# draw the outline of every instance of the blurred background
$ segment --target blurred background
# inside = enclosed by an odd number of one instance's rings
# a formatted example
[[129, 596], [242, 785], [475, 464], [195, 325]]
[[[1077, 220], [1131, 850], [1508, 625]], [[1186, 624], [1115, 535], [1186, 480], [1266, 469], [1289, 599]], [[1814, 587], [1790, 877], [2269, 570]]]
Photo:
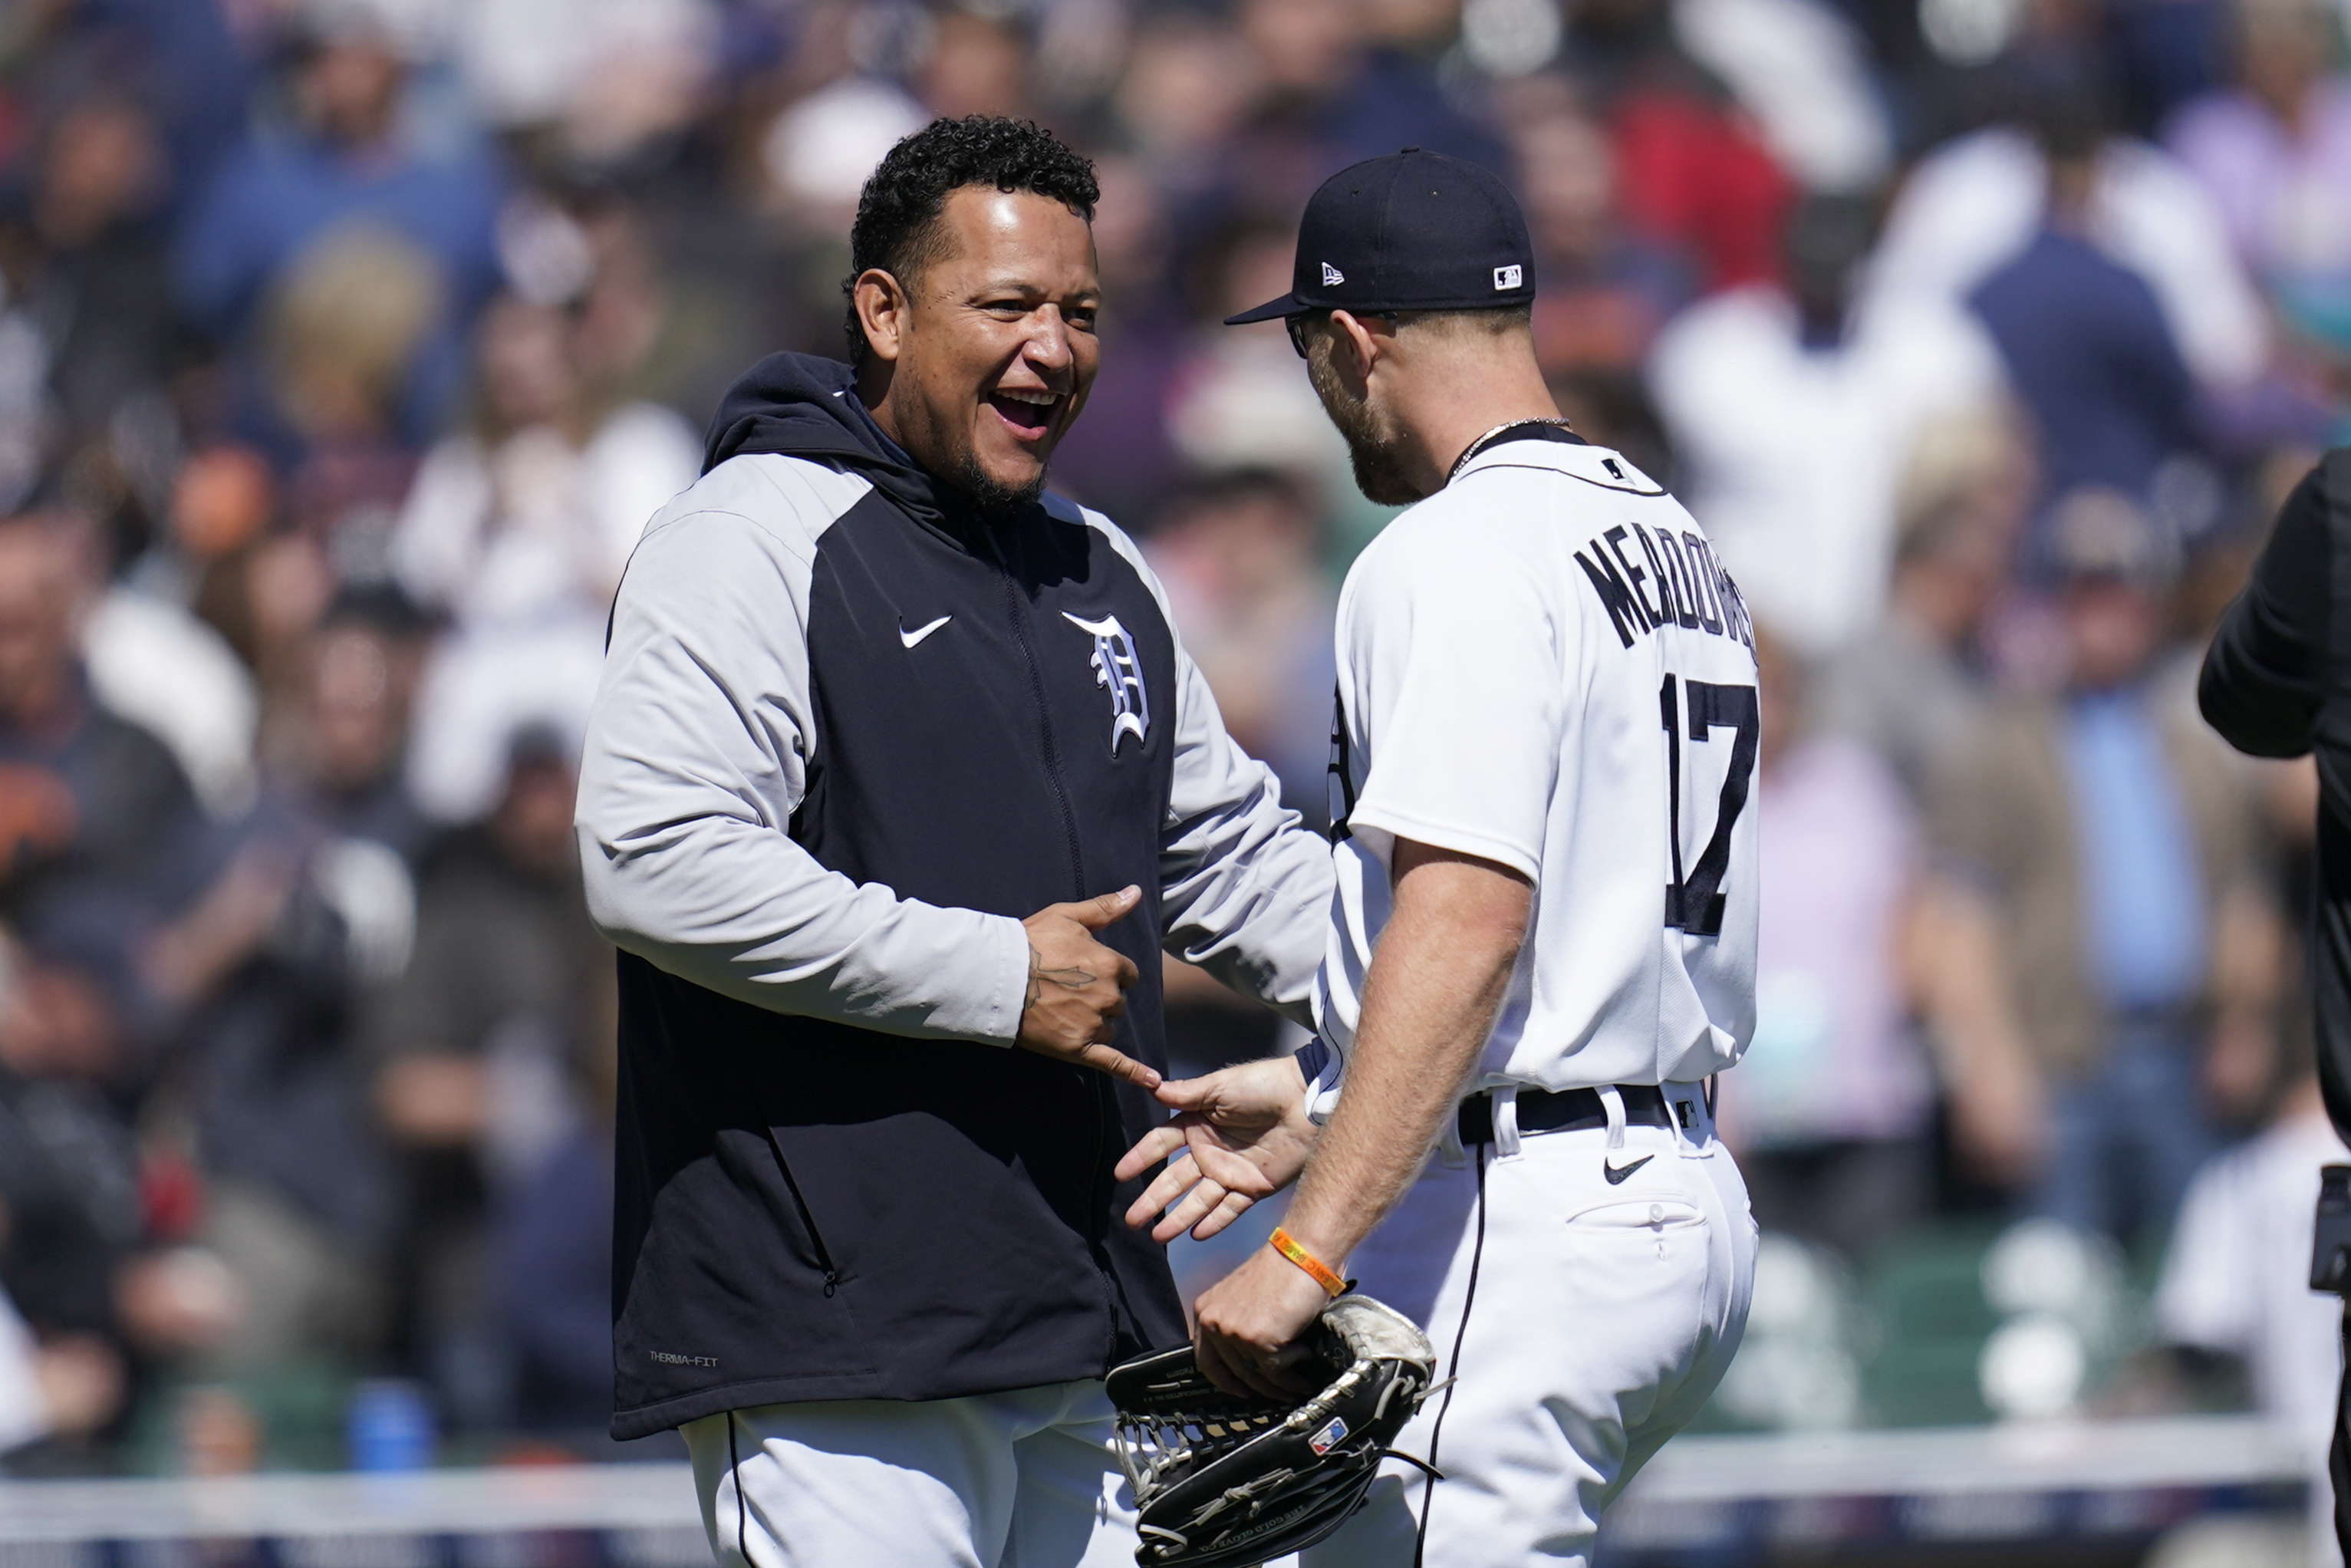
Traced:
[[[1766, 1234], [1750, 1341], [1694, 1442], [1901, 1428], [2170, 1430], [2211, 1465], [2214, 1430], [2268, 1433], [2292, 1472], [2323, 1452], [2335, 1380], [2335, 1305], [2302, 1289], [2317, 1166], [2343, 1155], [2317, 1106], [2298, 935], [2311, 876], [2312, 773], [2229, 755], [2194, 713], [2194, 663], [2287, 489], [2351, 427], [2351, 101], [2341, 0], [5, 0], [0, 28], [0, 1473], [33, 1479], [670, 1457], [606, 1440], [611, 964], [583, 915], [569, 829], [573, 770], [610, 597], [645, 517], [696, 476], [700, 427], [732, 376], [775, 348], [838, 353], [849, 215], [882, 152], [935, 114], [1035, 117], [1099, 162], [1103, 371], [1055, 482], [1142, 537], [1235, 734], [1322, 820], [1335, 584], [1384, 514], [1361, 501], [1280, 329], [1214, 323], [1286, 287], [1297, 212], [1337, 167], [1410, 144], [1476, 160], [1514, 183], [1536, 237], [1541, 360], [1575, 427], [1676, 487], [1717, 540], [1762, 628], [1764, 912], [1758, 1040], [1721, 1095]], [[1942, 1539], [2072, 1540], [2070, 1561], [2303, 1562], [2299, 1491], [2180, 1475], [2126, 1508], [1966, 1515]], [[1288, 1047], [1271, 1017], [1175, 974], [1172, 1030], [1187, 1070]], [[1725, 1562], [1917, 1533], [1879, 1517], [1624, 1548], [1625, 1560]], [[1177, 1251], [1194, 1290], [1263, 1232]]]

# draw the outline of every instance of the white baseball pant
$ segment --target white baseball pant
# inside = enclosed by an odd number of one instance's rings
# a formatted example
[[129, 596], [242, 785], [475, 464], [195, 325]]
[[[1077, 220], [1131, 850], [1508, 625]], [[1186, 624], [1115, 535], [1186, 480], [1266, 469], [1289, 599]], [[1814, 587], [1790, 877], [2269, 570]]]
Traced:
[[1005, 1393], [927, 1402], [854, 1401], [780, 1404], [702, 1417], [684, 1427], [706, 1527], [719, 1568], [1132, 1568], [1137, 1542], [1132, 1498], [1112, 1447], [1113, 1412], [1100, 1380], [1085, 1380]]
[[1697, 1414], [1726, 1370], [1745, 1328], [1758, 1236], [1737, 1165], [1717, 1139], [1698, 1085], [1670, 1084], [1665, 1092], [1690, 1123], [1680, 1130], [1639, 1125], [1518, 1135], [1514, 1110], [1495, 1105], [1496, 1141], [1460, 1152], [1455, 1137], [1348, 1263], [1362, 1290], [1426, 1325], [1437, 1352], [1437, 1375], [1458, 1380], [1431, 1397], [1396, 1441], [1397, 1450], [1430, 1458], [1447, 1479], [1437, 1483], [1394, 1459], [1384, 1467], [1365, 1506], [1325, 1542], [1301, 1554], [1303, 1568], [1511, 1568], [1589, 1563], [1604, 1510], [1662, 1444]]

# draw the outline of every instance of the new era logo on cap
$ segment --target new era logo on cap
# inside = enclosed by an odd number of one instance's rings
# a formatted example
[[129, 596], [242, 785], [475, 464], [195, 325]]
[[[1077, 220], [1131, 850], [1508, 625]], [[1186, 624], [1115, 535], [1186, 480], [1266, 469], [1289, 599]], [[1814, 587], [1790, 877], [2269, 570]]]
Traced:
[[1340, 285], [1344, 282], [1344, 274], [1326, 261], [1321, 264], [1321, 272], [1322, 281], [1325, 287]]
[[1493, 288], [1498, 291], [1517, 289], [1522, 286], [1523, 269], [1522, 265], [1514, 264], [1497, 267], [1493, 270]]

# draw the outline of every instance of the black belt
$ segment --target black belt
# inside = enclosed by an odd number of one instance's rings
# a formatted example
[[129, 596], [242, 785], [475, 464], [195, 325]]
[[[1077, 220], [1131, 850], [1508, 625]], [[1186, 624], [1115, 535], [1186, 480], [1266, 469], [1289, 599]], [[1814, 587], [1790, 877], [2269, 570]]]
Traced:
[[[1606, 1111], [1598, 1090], [1586, 1087], [1554, 1092], [1522, 1087], [1516, 1094], [1517, 1125], [1521, 1135], [1605, 1126]], [[1656, 1085], [1619, 1085], [1627, 1124], [1672, 1128], [1676, 1124], [1672, 1110], [1661, 1088]], [[1483, 1091], [1462, 1101], [1456, 1120], [1461, 1143], [1466, 1146], [1494, 1142], [1491, 1094]]]

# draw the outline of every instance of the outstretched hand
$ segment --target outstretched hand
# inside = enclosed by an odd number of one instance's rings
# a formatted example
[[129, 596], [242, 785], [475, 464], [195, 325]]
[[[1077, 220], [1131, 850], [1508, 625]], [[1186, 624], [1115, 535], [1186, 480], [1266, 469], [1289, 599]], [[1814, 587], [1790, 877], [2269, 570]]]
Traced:
[[1164, 1158], [1169, 1165], [1128, 1210], [1126, 1223], [1135, 1229], [1151, 1224], [1154, 1239], [1166, 1243], [1188, 1229], [1196, 1240], [1211, 1238], [1257, 1202], [1296, 1179], [1312, 1149], [1318, 1130], [1306, 1116], [1305, 1083], [1293, 1058], [1284, 1057], [1239, 1064], [1196, 1079], [1164, 1082], [1156, 1097], [1180, 1113], [1137, 1142], [1119, 1162], [1115, 1173], [1120, 1180], [1131, 1179]]
[[1099, 1071], [1150, 1090], [1160, 1086], [1160, 1074], [1113, 1048], [1116, 1019], [1125, 1009], [1124, 993], [1140, 977], [1134, 961], [1097, 941], [1093, 934], [1130, 914], [1140, 902], [1141, 889], [1131, 885], [1114, 894], [1047, 906], [1023, 922], [1031, 955], [1028, 988], [1015, 1043], [1022, 1049]]

